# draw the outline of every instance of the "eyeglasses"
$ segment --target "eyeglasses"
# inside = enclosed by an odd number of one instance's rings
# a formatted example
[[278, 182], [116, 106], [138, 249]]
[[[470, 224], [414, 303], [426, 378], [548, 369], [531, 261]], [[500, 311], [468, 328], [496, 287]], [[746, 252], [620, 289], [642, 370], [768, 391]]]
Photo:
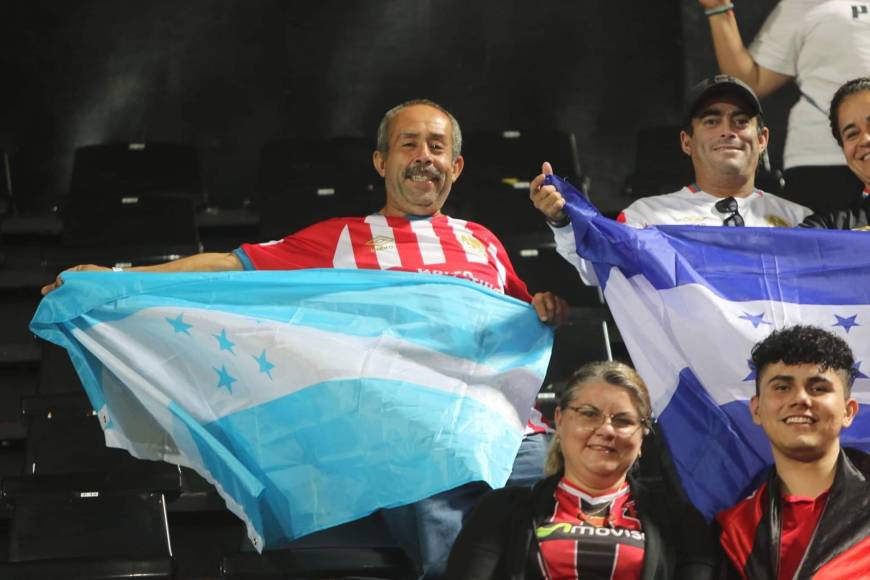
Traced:
[[743, 227], [745, 224], [744, 219], [739, 213], [739, 207], [735, 198], [731, 197], [727, 197], [720, 200], [714, 206], [719, 213], [728, 214], [723, 220], [723, 225], [729, 227]]
[[608, 419], [615, 432], [623, 436], [631, 436], [647, 423], [645, 420], [631, 415], [621, 413], [606, 415], [596, 408], [589, 406], [568, 406], [564, 409], [569, 409], [575, 413], [577, 420], [577, 425], [579, 429], [586, 431], [594, 431], [603, 426]]

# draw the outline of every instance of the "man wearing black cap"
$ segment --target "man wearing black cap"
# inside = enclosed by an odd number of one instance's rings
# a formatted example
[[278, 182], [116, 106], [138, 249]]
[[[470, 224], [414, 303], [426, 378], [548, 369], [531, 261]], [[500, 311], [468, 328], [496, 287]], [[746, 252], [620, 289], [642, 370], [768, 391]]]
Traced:
[[[668, 224], [724, 226], [787, 227], [796, 226], [811, 213], [809, 209], [755, 188], [755, 175], [759, 160], [768, 143], [769, 131], [764, 125], [760, 103], [752, 90], [746, 84], [731, 76], [718, 75], [701, 82], [690, 91], [687, 99], [686, 124], [679, 136], [683, 151], [691, 158], [695, 175], [694, 182], [673, 193], [639, 199], [619, 214], [617, 220], [637, 227]], [[562, 253], [562, 243], [571, 245], [569, 254], [573, 254], [573, 237], [570, 233], [567, 216], [562, 210], [565, 201], [555, 187], [543, 185], [544, 175], [553, 171], [545, 161], [542, 173], [531, 182], [530, 195], [535, 206], [545, 215], [556, 234], [557, 245]]]

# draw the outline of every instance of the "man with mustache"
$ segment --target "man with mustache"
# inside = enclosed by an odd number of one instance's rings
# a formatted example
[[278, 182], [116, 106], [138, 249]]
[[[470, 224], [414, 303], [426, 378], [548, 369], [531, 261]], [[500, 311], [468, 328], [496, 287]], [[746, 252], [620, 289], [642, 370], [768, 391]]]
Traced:
[[839, 336], [817, 327], [794, 326], [774, 332], [754, 347], [751, 354], [756, 373], [756, 393], [749, 402], [753, 421], [762, 427], [771, 445], [774, 467], [762, 485], [750, 496], [716, 517], [722, 531], [720, 540], [733, 570], [729, 576], [752, 579], [833, 578], [864, 578], [870, 568], [870, 456], [854, 449], [842, 450], [840, 442], [840, 431], [850, 426], [858, 412], [858, 402], [850, 395], [856, 373], [854, 356], [848, 344]]
[[[386, 113], [378, 127], [377, 148], [373, 154], [374, 169], [384, 178], [386, 197], [384, 207], [368, 216], [334, 218], [312, 225], [277, 241], [244, 245], [230, 253], [203, 253], [158, 265], [127, 268], [137, 272], [176, 272], [248, 270], [289, 270], [311, 268], [357, 268], [419, 272], [459, 277], [532, 304], [542, 322], [556, 324], [567, 318], [567, 303], [548, 292], [530, 295], [524, 282], [517, 275], [502, 244], [488, 229], [478, 224], [446, 216], [440, 211], [465, 164], [461, 152], [462, 137], [458, 122], [445, 108], [431, 101], [423, 99], [404, 102]], [[383, 517], [398, 540], [422, 567], [426, 578], [439, 578], [451, 547], [466, 515], [486, 489], [484, 485], [473, 483], [400, 508], [384, 510]], [[539, 413], [534, 410], [508, 484], [529, 485], [542, 476], [548, 435]], [[60, 277], [42, 289], [44, 295], [63, 283]], [[96, 265], [80, 265], [70, 270], [108, 270]]]

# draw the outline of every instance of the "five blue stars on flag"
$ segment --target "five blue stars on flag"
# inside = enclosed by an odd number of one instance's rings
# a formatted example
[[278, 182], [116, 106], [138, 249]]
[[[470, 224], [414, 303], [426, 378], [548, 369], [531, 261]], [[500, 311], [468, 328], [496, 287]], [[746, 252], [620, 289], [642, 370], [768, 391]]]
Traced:
[[[218, 382], [215, 388], [220, 388], [225, 387], [230, 394], [233, 390], [233, 384], [239, 380], [231, 374], [226, 368], [225, 364], [222, 364], [220, 368], [212, 367], [214, 371], [218, 374]], [[190, 330], [194, 326], [184, 321], [184, 313], [180, 313], [176, 318], [165, 317], [165, 320], [169, 323], [172, 328], [174, 333], [182, 333], [192, 337]], [[269, 360], [264, 348], [259, 356], [250, 355], [257, 362], [259, 372], [267, 375], [271, 381], [272, 377], [271, 371], [277, 366]], [[217, 340], [217, 344], [220, 351], [227, 351], [235, 356], [234, 348], [237, 344], [230, 339], [225, 328], [218, 334], [210, 335]]]

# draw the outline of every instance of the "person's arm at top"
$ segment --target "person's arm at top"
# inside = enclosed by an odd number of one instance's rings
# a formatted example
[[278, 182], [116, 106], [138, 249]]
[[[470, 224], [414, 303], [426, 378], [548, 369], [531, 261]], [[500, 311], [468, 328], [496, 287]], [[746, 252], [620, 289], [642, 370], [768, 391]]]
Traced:
[[[779, 73], [758, 64], [743, 43], [733, 9], [708, 16], [712, 39], [718, 65], [721, 72], [735, 77], [750, 85], [760, 99], [771, 94], [788, 82], [794, 80], [792, 76]], [[731, 0], [698, 0], [699, 4], [706, 10], [713, 10], [732, 4]]]
[[[235, 271], [244, 269], [242, 263], [234, 253], [203, 253], [156, 265], [125, 268], [124, 271], [133, 272], [208, 272]], [[63, 272], [86, 271], [106, 271], [112, 268], [89, 264], [75, 266]], [[53, 282], [41, 288], [42, 296], [47, 294], [63, 284], [60, 274]]]

